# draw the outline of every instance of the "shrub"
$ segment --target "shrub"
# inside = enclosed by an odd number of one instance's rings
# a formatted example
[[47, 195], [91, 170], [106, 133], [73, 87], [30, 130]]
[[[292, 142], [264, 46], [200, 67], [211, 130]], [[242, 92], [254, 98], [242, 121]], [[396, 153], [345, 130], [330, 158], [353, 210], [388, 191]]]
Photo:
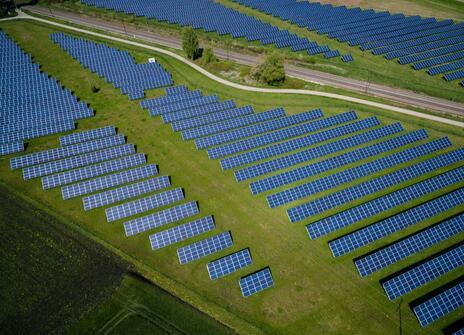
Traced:
[[217, 61], [217, 58], [216, 58], [212, 49], [213, 48], [206, 48], [203, 53], [202, 58], [202, 63], [206, 65]]
[[182, 48], [186, 54], [188, 58], [193, 59], [195, 58], [199, 45], [198, 38], [193, 28], [189, 27], [185, 29], [184, 30], [182, 36]]
[[270, 54], [266, 59], [264, 63], [257, 66], [253, 68], [250, 72], [250, 76], [256, 80], [263, 83], [273, 86], [277, 86], [281, 84], [285, 81], [285, 74], [284, 63], [282, 58], [275, 54]]

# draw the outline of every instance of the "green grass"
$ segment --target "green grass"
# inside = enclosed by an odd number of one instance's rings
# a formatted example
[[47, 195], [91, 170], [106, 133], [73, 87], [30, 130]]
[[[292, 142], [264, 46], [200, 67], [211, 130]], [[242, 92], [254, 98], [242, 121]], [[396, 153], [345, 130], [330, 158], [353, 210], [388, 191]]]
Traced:
[[[399, 333], [398, 302], [388, 302], [378, 282], [379, 276], [361, 280], [350, 259], [374, 248], [367, 248], [340, 259], [334, 259], [328, 250], [327, 239], [309, 241], [303, 224], [289, 224], [284, 209], [270, 210], [262, 197], [253, 197], [245, 183], [235, 183], [231, 172], [222, 172], [217, 161], [210, 161], [204, 152], [195, 150], [193, 143], [185, 142], [158, 118], [152, 118], [138, 106], [138, 102], [131, 102], [108, 84], [83, 68], [49, 40], [48, 34], [56, 30], [44, 25], [28, 22], [3, 22], [0, 26], [42, 65], [42, 69], [59, 80], [65, 86], [73, 90], [78, 97], [90, 103], [97, 113], [94, 118], [78, 122], [79, 130], [113, 124], [128, 138], [128, 142], [137, 144], [138, 151], [146, 153], [150, 162], [159, 164], [161, 173], [171, 175], [174, 187], [184, 187], [187, 200], [198, 200], [202, 215], [214, 214], [218, 231], [231, 230], [234, 238], [234, 248], [184, 266], [179, 266], [174, 246], [155, 252], [151, 250], [147, 238], [152, 231], [130, 238], [125, 238], [121, 223], [107, 224], [102, 209], [84, 213], [80, 199], [62, 201], [59, 189], [43, 192], [38, 180], [24, 182], [19, 171], [10, 171], [7, 158], [0, 158], [0, 180], [36, 201], [42, 207], [59, 215], [66, 221], [75, 223], [85, 234], [106, 245], [132, 264], [145, 276], [165, 289], [236, 330], [246, 334], [264, 332], [274, 334], [392, 334]], [[217, 94], [223, 99], [235, 99], [238, 105], [252, 104], [258, 112], [283, 105], [290, 114], [320, 107], [327, 116], [355, 108], [362, 118], [378, 114], [384, 124], [400, 120], [408, 130], [426, 127], [432, 138], [448, 135], [456, 145], [464, 145], [464, 130], [424, 120], [329, 99], [298, 95], [260, 94], [240, 91], [221, 85], [206, 78], [180, 62], [159, 54], [133, 48], [128, 48], [139, 62], [153, 56], [172, 73], [176, 84], [186, 83], [190, 88], [198, 88], [209, 94]], [[443, 327], [458, 319], [461, 311], [456, 312], [425, 329], [421, 329], [406, 303], [458, 276], [455, 272], [407, 296], [402, 305], [402, 328], [404, 334], [440, 334]], [[208, 261], [248, 246], [253, 254], [254, 265], [218, 281], [210, 282], [205, 266]], [[238, 285], [239, 277], [269, 265], [273, 273], [276, 286], [246, 300], [241, 295]], [[58, 146], [57, 135], [31, 141], [28, 151], [36, 151]], [[89, 88], [93, 82], [102, 89], [94, 95]], [[147, 94], [151, 97], [163, 94], [163, 90], [154, 90]]]
[[120, 286], [114, 294], [85, 318], [79, 322], [71, 329], [70, 334], [94, 334], [98, 333], [113, 334], [196, 334], [200, 335], [233, 334], [231, 330], [223, 326], [213, 319], [184, 303], [180, 300], [143, 279], [131, 275], [125, 276]]
[[[459, 102], [464, 102], [463, 89], [455, 82], [446, 82], [439, 76], [430, 76], [424, 71], [415, 71], [411, 68], [383, 58], [347, 45], [268, 15], [235, 3], [230, 0], [217, 0], [217, 2], [276, 26], [290, 31], [298, 35], [339, 50], [342, 54], [350, 53], [355, 57], [355, 62], [343, 63], [340, 58], [326, 59], [321, 56], [308, 56], [305, 52], [294, 53], [289, 48], [279, 49], [273, 46], [264, 46], [257, 42], [249, 42], [244, 39], [233, 39], [230, 35], [220, 36], [215, 33], [206, 33], [202, 30], [197, 30], [202, 46], [217, 46], [225, 49], [229, 47], [235, 51], [262, 54], [272, 52], [277, 52], [291, 62], [313, 69], [393, 87], [403, 88], [437, 97]], [[59, 4], [53, 4], [51, 8], [69, 10], [83, 14], [121, 22], [124, 21], [126, 25], [133, 25], [142, 30], [147, 30], [147, 26], [158, 34], [179, 36], [181, 28], [177, 25], [172, 25], [166, 23], [109, 11], [83, 5], [78, 2], [65, 1]]]

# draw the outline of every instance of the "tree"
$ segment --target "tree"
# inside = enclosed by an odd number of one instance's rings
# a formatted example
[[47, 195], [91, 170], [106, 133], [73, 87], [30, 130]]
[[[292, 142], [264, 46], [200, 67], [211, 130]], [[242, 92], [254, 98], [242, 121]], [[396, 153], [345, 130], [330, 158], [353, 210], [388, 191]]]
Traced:
[[285, 72], [283, 59], [279, 56], [275, 54], [270, 54], [266, 59], [264, 63], [259, 65], [252, 69], [250, 75], [256, 80], [260, 82], [265, 83], [272, 86], [277, 86], [281, 84], [285, 81]]
[[216, 56], [215, 56], [213, 51], [212, 48], [206, 48], [202, 55], [202, 63], [205, 65], [214, 62], [218, 61], [217, 60]]
[[191, 27], [187, 27], [189, 28], [184, 29], [182, 37], [182, 47], [185, 52], [186, 53], [188, 58], [193, 59], [194, 59], [197, 54], [197, 52], [199, 45], [198, 39], [195, 31]]

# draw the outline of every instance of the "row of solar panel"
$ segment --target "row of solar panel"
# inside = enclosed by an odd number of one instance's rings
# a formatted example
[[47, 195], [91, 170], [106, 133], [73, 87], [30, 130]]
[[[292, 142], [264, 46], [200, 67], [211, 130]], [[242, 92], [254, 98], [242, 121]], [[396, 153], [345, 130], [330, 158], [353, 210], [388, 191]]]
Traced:
[[[62, 189], [63, 200], [83, 196], [84, 210], [90, 210], [111, 205], [105, 209], [107, 221], [111, 222], [161, 208], [167, 207], [157, 212], [130, 220], [123, 223], [126, 235], [129, 236], [177, 222], [199, 214], [198, 204], [194, 201], [169, 207], [184, 199], [183, 189], [179, 188], [164, 190], [171, 185], [168, 176], [153, 177], [159, 173], [154, 164], [145, 165], [146, 159], [144, 155], [134, 154], [95, 165], [87, 165], [79, 169], [74, 169], [77, 165], [73, 165], [82, 154], [93, 155], [103, 148], [111, 149], [125, 143], [124, 135], [117, 135], [115, 126], [101, 128], [84, 131], [60, 137], [61, 147], [13, 158], [10, 163], [12, 169], [22, 168], [25, 170], [47, 165], [49, 168], [43, 169], [45, 178], [56, 178], [56, 174], [48, 175], [56, 171], [52, 166], [66, 166], [67, 178], [58, 178], [62, 183], [54, 183], [53, 186], [64, 185]], [[188, 239], [213, 230], [215, 226], [213, 216], [208, 216], [149, 235], [150, 244], [154, 250]], [[178, 249], [179, 263], [184, 264], [227, 248], [233, 245], [231, 232], [225, 232]], [[207, 263], [207, 270], [212, 280], [225, 276], [248, 266], [253, 262], [248, 248]], [[267, 271], [265, 276], [253, 274], [243, 277], [240, 281], [240, 286], [245, 297], [272, 285], [272, 278]], [[107, 152], [100, 155], [106, 159], [114, 158]], [[182, 88], [177, 88], [171, 92], [182, 92]], [[153, 192], [157, 193], [144, 197], [139, 197]], [[134, 198], [138, 199], [114, 205]], [[71, 172], [74, 178], [69, 178]], [[123, 170], [130, 167], [134, 169]]]
[[4, 32], [0, 32], [0, 42], [2, 46], [2, 57], [5, 61], [0, 64], [0, 106], [2, 106], [2, 113], [0, 117], [0, 155], [12, 154], [24, 150], [24, 141], [35, 138], [67, 131], [75, 129], [74, 121], [79, 119], [93, 116], [94, 112], [83, 102], [78, 102], [69, 90], [63, 88], [52, 78], [45, 73], [41, 73], [38, 64], [33, 63], [31, 57], [25, 54]]

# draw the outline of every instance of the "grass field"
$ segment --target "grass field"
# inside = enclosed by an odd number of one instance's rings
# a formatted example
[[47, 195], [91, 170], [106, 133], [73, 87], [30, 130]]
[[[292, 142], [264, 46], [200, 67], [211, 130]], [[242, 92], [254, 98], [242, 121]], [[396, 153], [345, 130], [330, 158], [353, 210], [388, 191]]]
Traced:
[[[246, 185], [236, 183], [230, 173], [222, 173], [217, 162], [208, 160], [205, 153], [194, 150], [193, 142], [185, 142], [158, 118], [151, 118], [135, 102], [131, 102], [108, 84], [83, 68], [49, 40], [48, 36], [54, 29], [31, 22], [3, 22], [0, 26], [42, 65], [42, 69], [58, 79], [96, 110], [96, 117], [79, 122], [79, 130], [112, 124], [128, 137], [128, 142], [137, 144], [138, 150], [147, 154], [150, 162], [159, 164], [161, 173], [171, 175], [174, 186], [184, 186], [188, 200], [198, 199], [202, 215], [213, 214], [220, 230], [230, 229], [234, 237], [235, 251], [249, 246], [254, 257], [254, 265], [247, 270], [242, 270], [222, 280], [211, 282], [205, 269], [206, 262], [228, 253], [230, 250], [185, 266], [178, 265], [175, 248], [167, 248], [153, 253], [147, 241], [148, 232], [132, 238], [125, 238], [120, 223], [106, 224], [103, 209], [84, 214], [79, 199], [63, 202], [58, 189], [43, 192], [38, 181], [24, 182], [19, 171], [10, 171], [7, 158], [0, 159], [0, 177], [3, 182], [35, 200], [43, 207], [58, 213], [66, 220], [74, 222], [85, 232], [106, 245], [130, 262], [148, 278], [241, 333], [302, 334], [393, 334], [401, 332], [405, 334], [440, 334], [442, 328], [459, 318], [461, 310], [425, 329], [421, 329], [408, 306], [409, 302], [459, 276], [456, 272], [434, 282], [407, 296], [400, 305], [401, 318], [398, 311], [398, 302], [388, 302], [378, 282], [386, 275], [385, 271], [361, 280], [350, 260], [373, 249], [375, 245], [346, 257], [334, 260], [327, 247], [328, 238], [309, 241], [303, 224], [289, 225], [284, 209], [270, 210], [262, 197], [252, 197]], [[222, 98], [234, 98], [239, 105], [252, 104], [258, 112], [283, 105], [290, 114], [320, 107], [329, 115], [356, 108], [361, 117], [379, 115], [384, 123], [401, 120], [407, 129], [427, 128], [433, 138], [448, 135], [456, 145], [464, 145], [464, 131], [453, 127], [333, 100], [294, 95], [261, 94], [244, 92], [220, 85], [202, 76], [183, 64], [159, 54], [129, 48], [139, 62], [153, 56], [173, 75], [175, 83], [201, 89], [207, 94], [217, 94]], [[247, 299], [242, 298], [237, 281], [241, 276], [268, 265], [272, 268], [275, 284], [273, 288]], [[32, 141], [28, 150], [35, 151], [57, 146], [57, 136], [52, 136]], [[406, 231], [407, 234], [441, 218], [434, 218]], [[439, 247], [444, 248], [462, 240], [462, 236], [458, 236]], [[92, 93], [90, 88], [93, 83], [102, 89], [97, 93]], [[402, 262], [388, 269], [393, 272], [406, 264]], [[162, 94], [162, 89], [148, 93], [152, 97]], [[397, 238], [397, 234], [388, 238], [387, 242]], [[428, 255], [440, 250], [436, 249], [428, 250]], [[133, 327], [141, 320], [134, 318]], [[418, 261], [416, 256], [406, 262]], [[376, 195], [392, 191], [384, 190]]]
[[393, 13], [397, 13], [399, 12], [411, 15], [419, 15], [425, 17], [435, 17], [443, 19], [452, 19], [461, 21], [464, 20], [464, 5], [462, 0], [403, 0], [387, 1], [365, 0], [321, 0], [320, 3], [328, 3], [336, 5], [344, 5], [350, 7], [359, 7], [369, 9], [374, 9], [380, 11], [388, 10]]
[[137, 334], [229, 334], [233, 332], [214, 320], [145, 280], [129, 272], [129, 264], [52, 216], [36, 207], [26, 199], [17, 196], [4, 186], [0, 186], [0, 226], [4, 235], [1, 246], [0, 270], [3, 274], [0, 295], [2, 302], [0, 310], [0, 325], [4, 334], [32, 333], [37, 334], [58, 334], [62, 333], [81, 334], [126, 334], [134, 331], [134, 325], [138, 325]]
[[[229, 48], [242, 52], [248, 52], [262, 54], [272, 52], [277, 52], [290, 61], [301, 64], [311, 69], [322, 71], [389, 86], [407, 89], [433, 96], [455, 101], [464, 102], [464, 91], [456, 82], [446, 82], [438, 76], [431, 77], [424, 71], [415, 71], [408, 67], [361, 50], [341, 43], [273, 17], [237, 4], [230, 0], [216, 0], [224, 5], [235, 9], [248, 15], [254, 16], [263, 21], [290, 31], [300, 36], [306, 37], [323, 45], [327, 45], [333, 49], [338, 49], [343, 54], [350, 53], [355, 57], [355, 62], [345, 63], [338, 58], [326, 59], [321, 56], [310, 56], [302, 52], [296, 53], [288, 49], [278, 49], [273, 46], [264, 46], [257, 42], [250, 43], [243, 39], [233, 39], [228, 35], [220, 36], [215, 33], [206, 33], [202, 30], [197, 30], [202, 46], [215, 45], [225, 49]], [[180, 32], [179, 26], [142, 18], [95, 8], [83, 5], [78, 2], [66, 1], [62, 3], [53, 4], [51, 8], [71, 10], [83, 14], [118, 21], [137, 26], [142, 30], [146, 30], [148, 26], [157, 33], [179, 36]]]

